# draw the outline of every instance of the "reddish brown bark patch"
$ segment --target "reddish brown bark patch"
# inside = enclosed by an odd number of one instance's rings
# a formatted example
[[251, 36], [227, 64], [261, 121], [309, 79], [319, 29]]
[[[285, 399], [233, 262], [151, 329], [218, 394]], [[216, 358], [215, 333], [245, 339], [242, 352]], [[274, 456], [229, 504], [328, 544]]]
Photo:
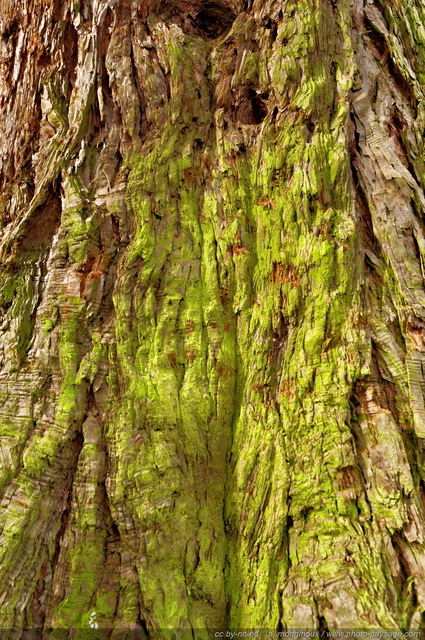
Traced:
[[271, 281], [274, 283], [280, 283], [289, 284], [294, 287], [299, 286], [299, 273], [297, 269], [294, 265], [278, 263], [275, 262], [273, 268], [271, 276]]
[[234, 376], [234, 372], [233, 368], [230, 367], [221, 363], [217, 363], [216, 369], [217, 371], [218, 376], [223, 378], [226, 379], [230, 378]]

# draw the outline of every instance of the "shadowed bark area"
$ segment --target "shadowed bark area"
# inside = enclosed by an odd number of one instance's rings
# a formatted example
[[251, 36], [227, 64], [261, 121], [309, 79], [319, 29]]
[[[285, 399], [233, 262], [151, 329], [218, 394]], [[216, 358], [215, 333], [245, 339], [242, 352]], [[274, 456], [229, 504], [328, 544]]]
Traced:
[[425, 435], [425, 227], [424, 154], [425, 10], [420, 0], [284, 0], [142, 0], [3, 0], [0, 11], [0, 628], [107, 629], [106, 638], [130, 628], [161, 639], [164, 629], [423, 629], [425, 605], [424, 439]]

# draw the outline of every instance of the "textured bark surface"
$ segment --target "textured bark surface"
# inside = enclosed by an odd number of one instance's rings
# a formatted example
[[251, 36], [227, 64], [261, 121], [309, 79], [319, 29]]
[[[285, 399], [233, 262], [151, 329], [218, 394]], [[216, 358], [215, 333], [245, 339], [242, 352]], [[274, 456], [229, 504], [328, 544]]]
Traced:
[[425, 436], [425, 220], [424, 161], [425, 9], [422, 0], [207, 0], [3, 0], [0, 9], [0, 309], [0, 626], [4, 628], [79, 628], [140, 629], [157, 638], [165, 628], [268, 628], [273, 629], [422, 628], [425, 608], [424, 440]]

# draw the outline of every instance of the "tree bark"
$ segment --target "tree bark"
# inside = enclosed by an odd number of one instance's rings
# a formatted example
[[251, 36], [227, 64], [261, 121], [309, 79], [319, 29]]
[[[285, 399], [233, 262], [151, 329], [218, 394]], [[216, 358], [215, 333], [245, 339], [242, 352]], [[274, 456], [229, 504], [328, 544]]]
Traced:
[[130, 628], [161, 639], [165, 629], [417, 629], [423, 627], [425, 606], [424, 440], [425, 436], [425, 180], [424, 159], [425, 7], [420, 0], [172, 0], [3, 0], [0, 10], [1, 56], [0, 87], [0, 334], [0, 626], [19, 638], [21, 629], [107, 629], [107, 638]]

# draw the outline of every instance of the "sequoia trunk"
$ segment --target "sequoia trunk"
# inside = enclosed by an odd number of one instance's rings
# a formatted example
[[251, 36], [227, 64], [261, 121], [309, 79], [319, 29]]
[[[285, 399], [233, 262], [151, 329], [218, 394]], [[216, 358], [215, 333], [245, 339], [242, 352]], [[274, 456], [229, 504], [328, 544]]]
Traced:
[[128, 0], [2, 0], [0, 95], [0, 309], [0, 447], [0, 625], [6, 629], [110, 629], [138, 629], [158, 639], [166, 629], [267, 628], [271, 629], [422, 628], [425, 608], [425, 293], [424, 270], [425, 246], [425, 6], [420, 0]]

